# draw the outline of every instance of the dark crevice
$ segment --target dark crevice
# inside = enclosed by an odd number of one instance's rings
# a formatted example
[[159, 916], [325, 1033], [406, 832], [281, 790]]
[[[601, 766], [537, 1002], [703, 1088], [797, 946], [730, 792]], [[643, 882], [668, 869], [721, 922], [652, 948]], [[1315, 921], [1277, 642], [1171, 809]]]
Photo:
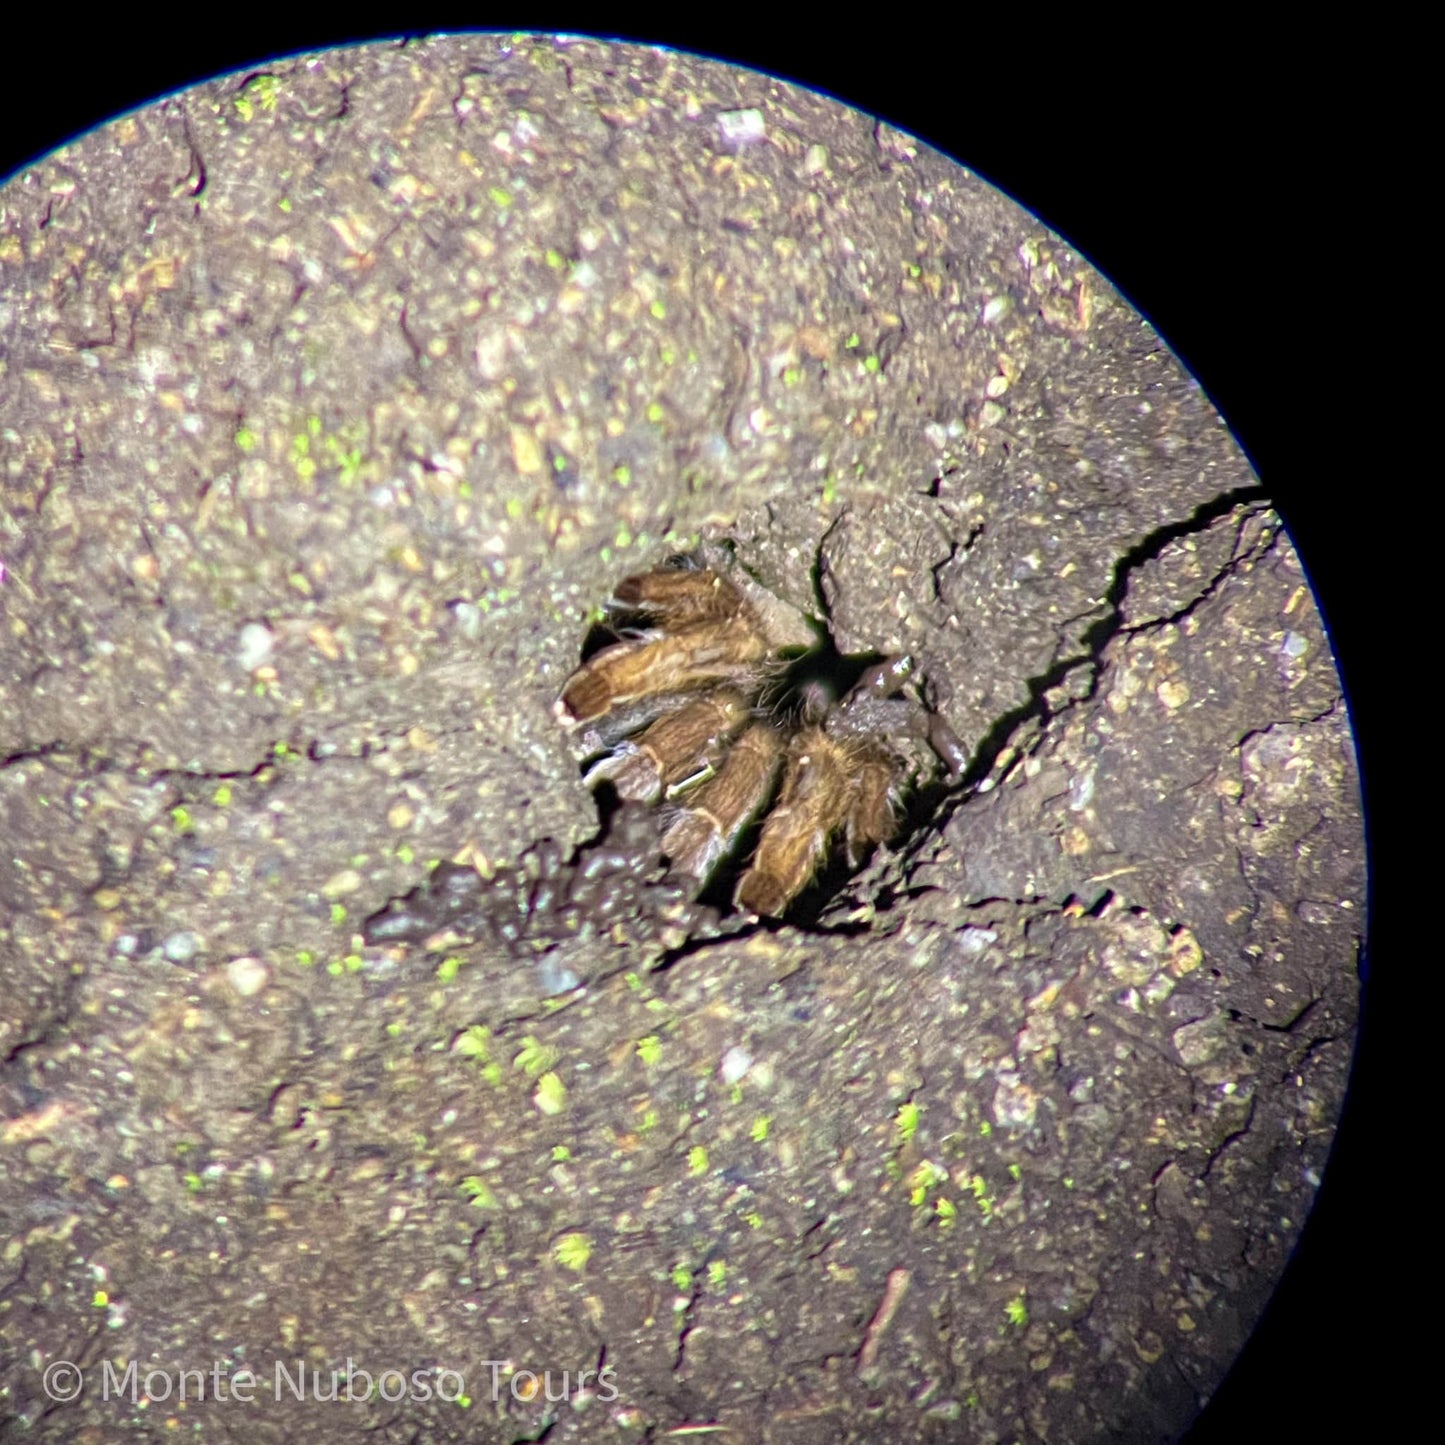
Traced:
[[1340, 1034], [1323, 1034], [1311, 1038], [1298, 1052], [1291, 1061], [1290, 1066], [1277, 1080], [1278, 1084], [1286, 1085], [1310, 1063], [1320, 1051], [1339, 1043], [1348, 1036]]
[[1315, 713], [1300, 717], [1290, 717], [1276, 718], [1253, 728], [1239, 736], [1233, 747], [1234, 752], [1240, 752], [1254, 739], [1264, 737], [1276, 728], [1285, 727], [1303, 728], [1329, 721], [1334, 718], [1342, 705], [1342, 701], [1337, 698]]
[[[1188, 518], [1160, 526], [1119, 556], [1101, 604], [1103, 612], [1082, 634], [1079, 649], [1054, 663], [1047, 671], [1028, 680], [1026, 700], [1001, 715], [977, 745], [973, 760], [961, 781], [963, 792], [974, 791], [991, 772], [1018, 732], [1033, 720], [1044, 724], [1077, 703], [1091, 699], [1097, 691], [1100, 674], [1098, 664], [1110, 643], [1125, 627], [1122, 608], [1132, 574], [1174, 542], [1204, 530], [1240, 505], [1263, 500], [1263, 489], [1254, 485], [1230, 490], [1199, 506]], [[1087, 667], [1091, 673], [1085, 691], [1071, 694], [1063, 707], [1052, 706], [1047, 695], [1063, 685], [1074, 670]]]
[[71, 746], [64, 741], [51, 741], [46, 743], [26, 745], [0, 759], [0, 770], [48, 757], [71, 754]]
[[831, 611], [823, 581], [825, 566], [825, 549], [832, 534], [850, 515], [850, 509], [845, 507], [829, 523], [821, 535], [815, 547], [810, 572], [810, 580], [819, 617], [825, 630], [831, 636], [833, 625]]
[[703, 1292], [699, 1277], [703, 1271], [699, 1269], [694, 1271], [689, 1292], [685, 1302], [675, 1312], [677, 1331], [677, 1340], [672, 1369], [675, 1374], [684, 1367], [687, 1339], [693, 1328], [693, 1317]]
[[760, 925], [752, 923], [735, 913], [725, 920], [718, 920], [714, 931], [693, 933], [680, 945], [663, 951], [652, 967], [653, 973], [664, 973], [684, 960], [698, 955], [717, 946], [730, 939], [748, 936], [757, 931]]
[[[1247, 551], [1238, 550], [1245, 526], [1252, 517], [1260, 515], [1260, 510], [1250, 510], [1241, 515], [1237, 532], [1235, 554], [1207, 583], [1196, 595], [1173, 613], [1150, 618], [1136, 623], [1124, 623], [1119, 630], [1128, 633], [1145, 632], [1181, 622], [1201, 605], [1212, 598], [1234, 573], [1240, 564], [1257, 551], [1263, 551], [1272, 540], [1272, 534], [1265, 532], [1255, 545]], [[1160, 554], [1175, 538], [1166, 538], [1158, 547], [1156, 554]], [[1210, 525], [1218, 518], [1210, 517], [1204, 526]], [[1250, 489], [1239, 489], [1247, 493]], [[1238, 492], [1229, 495], [1239, 496]]]
[[1258, 1021], [1261, 1028], [1267, 1032], [1287, 1034], [1295, 1031], [1302, 1022], [1312, 1014], [1321, 1003], [1320, 998], [1312, 998], [1304, 1003], [1287, 1021], [1278, 1024], [1263, 1020]]
[[1207, 1179], [1216, 1165], [1231, 1145], [1248, 1136], [1253, 1123], [1256, 1107], [1256, 1100], [1252, 1095], [1248, 1101], [1246, 1116], [1239, 1127], [1228, 1134], [1208, 1152], [1207, 1160], [1200, 1179]]

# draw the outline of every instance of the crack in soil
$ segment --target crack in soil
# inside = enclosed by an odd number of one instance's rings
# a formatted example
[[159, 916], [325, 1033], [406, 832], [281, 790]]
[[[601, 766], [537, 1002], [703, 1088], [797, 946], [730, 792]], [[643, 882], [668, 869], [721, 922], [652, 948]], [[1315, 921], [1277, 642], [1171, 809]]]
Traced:
[[[1101, 673], [1098, 665], [1108, 645], [1121, 633], [1129, 630], [1123, 618], [1123, 606], [1132, 573], [1158, 557], [1172, 542], [1206, 531], [1214, 522], [1239, 506], [1263, 501], [1263, 489], [1257, 485], [1232, 489], [1199, 506], [1187, 519], [1162, 525], [1119, 556], [1101, 604], [1106, 611], [1086, 629], [1080, 641], [1082, 649], [1053, 663], [1045, 672], [1027, 680], [1028, 696], [1025, 701], [1001, 715], [977, 746], [974, 759], [961, 780], [962, 792], [977, 792], [1018, 734], [1031, 722], [1038, 721], [1044, 725], [1097, 694]], [[1047, 695], [1062, 686], [1075, 669], [1088, 673], [1087, 690], [1055, 708]], [[1242, 559], [1236, 559], [1221, 570], [1220, 579], [1230, 572]]]

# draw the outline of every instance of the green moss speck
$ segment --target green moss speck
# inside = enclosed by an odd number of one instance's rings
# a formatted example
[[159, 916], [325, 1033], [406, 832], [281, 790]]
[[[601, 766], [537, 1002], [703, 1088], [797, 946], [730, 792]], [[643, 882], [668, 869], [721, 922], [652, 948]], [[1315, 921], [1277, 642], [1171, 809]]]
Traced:
[[773, 1121], [772, 1116], [759, 1116], [753, 1123], [750, 1129], [750, 1136], [754, 1142], [763, 1143], [768, 1139]]
[[1021, 1292], [1006, 1305], [1005, 1312], [1010, 1323], [1017, 1328], [1024, 1328], [1029, 1323], [1029, 1316], [1026, 1304], [1024, 1291]]
[[554, 1047], [540, 1043], [534, 1036], [528, 1035], [523, 1039], [521, 1048], [513, 1060], [513, 1067], [534, 1079], [553, 1068], [561, 1053]]
[[217, 787], [211, 800], [215, 806], [223, 808], [229, 806], [232, 800], [232, 791], [229, 785], [223, 783]]
[[360, 448], [352, 448], [348, 450], [339, 451], [336, 458], [338, 481], [341, 486], [350, 486], [354, 484], [360, 471], [362, 463], [362, 452]]
[[646, 1067], [653, 1068], [661, 1061], [663, 1050], [661, 1040], [657, 1035], [649, 1035], [639, 1040], [636, 1047], [637, 1054]]
[[694, 1177], [699, 1177], [706, 1174], [710, 1166], [708, 1151], [704, 1146], [696, 1145], [689, 1149], [687, 1157], [688, 1171]]
[[559, 1075], [554, 1072], [546, 1072], [539, 1078], [533, 1098], [534, 1104], [541, 1113], [552, 1116], [562, 1112], [567, 1102], [567, 1089]]
[[246, 426], [240, 426], [234, 434], [233, 439], [236, 448], [247, 455], [254, 450], [258, 443], [259, 439], [256, 433]]
[[489, 1060], [491, 1034], [488, 1028], [480, 1024], [471, 1026], [460, 1034], [452, 1046], [454, 1052], [483, 1063]]
[[348, 915], [345, 906], [338, 902], [333, 902], [330, 907], [330, 919], [333, 925], [339, 926], [346, 921]]
[[912, 1172], [908, 1178], [910, 1204], [915, 1207], [920, 1207], [926, 1203], [928, 1194], [940, 1184], [948, 1179], [948, 1172], [930, 1160], [923, 1160]]
[[472, 1175], [463, 1179], [459, 1186], [462, 1192], [470, 1201], [474, 1207], [485, 1209], [496, 1209], [500, 1206], [495, 1194], [487, 1183], [479, 1176]]
[[451, 983], [457, 975], [461, 960], [457, 957], [452, 955], [446, 957], [437, 965], [435, 976], [440, 983]]
[[572, 1231], [559, 1236], [553, 1245], [553, 1255], [559, 1265], [576, 1273], [581, 1273], [585, 1268], [593, 1252], [593, 1242], [590, 1236], [580, 1231]]
[[969, 1188], [985, 1221], [991, 1219], [995, 1205], [994, 1196], [990, 1193], [986, 1182], [980, 1174], [974, 1174], [969, 1181]]
[[669, 1278], [674, 1288], [680, 1293], [690, 1291], [692, 1283], [692, 1276], [690, 1268], [684, 1263], [679, 1263], [673, 1267]]
[[895, 1116], [895, 1131], [900, 1142], [906, 1142], [912, 1139], [916, 1133], [921, 1118], [922, 1108], [909, 1100], [900, 1106]]

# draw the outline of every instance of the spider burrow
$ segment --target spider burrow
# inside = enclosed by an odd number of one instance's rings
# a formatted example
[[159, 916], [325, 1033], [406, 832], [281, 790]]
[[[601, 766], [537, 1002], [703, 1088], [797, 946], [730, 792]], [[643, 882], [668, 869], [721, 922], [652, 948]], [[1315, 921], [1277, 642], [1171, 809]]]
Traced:
[[955, 735], [917, 697], [902, 695], [916, 674], [912, 657], [896, 655], [872, 666], [833, 656], [853, 684], [835, 701], [835, 678], [813, 665], [832, 646], [817, 624], [754, 580], [722, 545], [708, 544], [619, 583], [607, 606], [617, 640], [595, 652], [570, 675], [553, 709], [559, 723], [576, 737], [590, 787], [610, 783], [621, 799], [658, 806], [665, 816], [661, 847], [674, 872], [692, 878], [700, 891], [756, 830], [756, 845], [737, 879], [732, 901], [750, 914], [780, 918], [841, 848], [850, 872], [898, 831], [902, 795], [929, 767], [909, 741], [925, 740], [951, 777], [959, 776], [968, 757]]

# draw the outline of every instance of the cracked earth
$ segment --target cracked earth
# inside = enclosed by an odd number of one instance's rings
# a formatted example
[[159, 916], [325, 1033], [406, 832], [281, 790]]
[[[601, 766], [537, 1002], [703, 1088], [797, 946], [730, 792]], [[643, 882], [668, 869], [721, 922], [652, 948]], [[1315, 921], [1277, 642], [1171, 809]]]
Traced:
[[[328, 54], [218, 81], [110, 124], [0, 189], [0, 832], [0, 1437], [219, 1440], [639, 1440], [708, 1427], [744, 1441], [1176, 1439], [1218, 1384], [1278, 1280], [1323, 1173], [1353, 1048], [1365, 873], [1350, 721], [1308, 580], [1257, 479], [1196, 386], [1110, 286], [1028, 216], [918, 142], [816, 96], [705, 61], [589, 42], [462, 37]], [[549, 709], [608, 588], [706, 531], [725, 531], [764, 584], [827, 623], [845, 654], [912, 652], [971, 760], [960, 783], [914, 801], [909, 830], [802, 926], [748, 927], [699, 910], [649, 864], [650, 816], [599, 817]], [[361, 1389], [352, 1401], [216, 1399], [213, 1373], [344, 1370], [464, 1377], [466, 1400]], [[104, 1368], [154, 1370], [155, 1396], [101, 1397]], [[79, 1401], [47, 1397], [42, 1371], [66, 1359], [87, 1375]], [[431, 899], [424, 927], [376, 929], [402, 899]], [[180, 1369], [205, 1372], [203, 1398], [158, 1397]]]

